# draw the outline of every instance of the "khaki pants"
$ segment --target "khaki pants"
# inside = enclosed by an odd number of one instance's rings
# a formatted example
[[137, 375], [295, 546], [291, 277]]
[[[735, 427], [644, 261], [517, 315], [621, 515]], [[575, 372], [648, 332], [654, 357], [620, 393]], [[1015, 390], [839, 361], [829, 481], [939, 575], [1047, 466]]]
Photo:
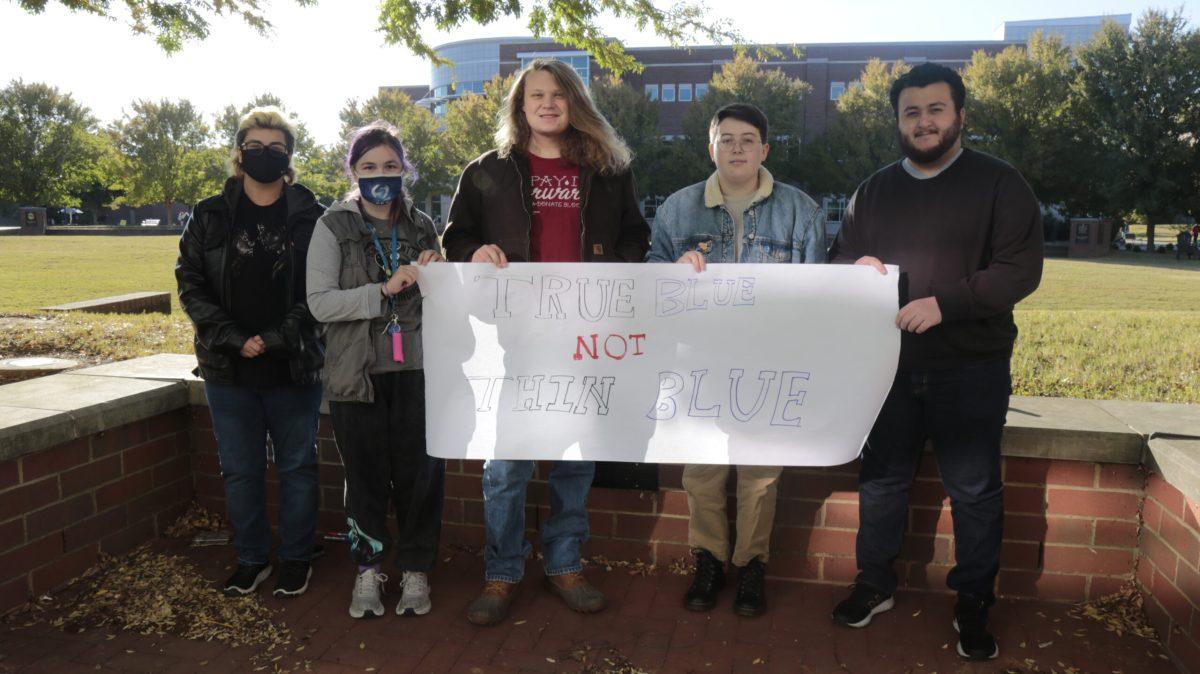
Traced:
[[[768, 560], [770, 535], [772, 530], [776, 505], [778, 481], [782, 471], [782, 467], [754, 466], [737, 466], [737, 508], [736, 527], [737, 537], [732, 560], [735, 566], [743, 566], [756, 557], [765, 564]], [[726, 514], [728, 465], [687, 465], [684, 469], [682, 483], [687, 492], [690, 511], [689, 532], [689, 545], [694, 548], [703, 548], [723, 562], [729, 555], [729, 540], [728, 519]]]

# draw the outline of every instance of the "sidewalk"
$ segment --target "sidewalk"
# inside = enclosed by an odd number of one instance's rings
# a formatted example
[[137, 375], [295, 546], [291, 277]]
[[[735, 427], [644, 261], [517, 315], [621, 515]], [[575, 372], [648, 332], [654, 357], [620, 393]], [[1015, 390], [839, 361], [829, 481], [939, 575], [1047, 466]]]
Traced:
[[[465, 622], [465, 609], [481, 586], [482, 560], [470, 551], [444, 550], [441, 564], [432, 576], [434, 611], [425, 618], [401, 618], [393, 615], [396, 593], [385, 599], [390, 613], [378, 620], [354, 621], [346, 612], [354, 571], [343, 544], [329, 544], [329, 555], [317, 561], [308, 593], [286, 603], [269, 596], [273, 578], [263, 592], [266, 602], [291, 629], [294, 640], [278, 660], [252, 659], [261, 649], [92, 629], [68, 635], [49, 624], [54, 616], [27, 627], [11, 621], [0, 623], [0, 672], [205, 672], [262, 671], [492, 673], [541, 672], [691, 672], [884, 673], [1019, 672], [1175, 674], [1176, 670], [1158, 645], [1135, 635], [1116, 636], [1100, 623], [1068, 616], [1070, 605], [1029, 601], [1002, 601], [993, 612], [993, 622], [1001, 647], [1001, 657], [992, 663], [968, 664], [955, 655], [951, 594], [900, 593], [895, 610], [877, 617], [868, 629], [854, 630], [833, 626], [827, 615], [846, 590], [842, 587], [769, 580], [770, 611], [758, 620], [736, 617], [729, 609], [733, 589], [726, 589], [720, 607], [707, 615], [684, 611], [679, 602], [690, 579], [662, 569], [652, 576], [631, 576], [626, 569], [589, 567], [587, 573], [609, 597], [609, 609], [592, 617], [572, 613], [542, 588], [542, 575], [532, 561], [509, 620], [494, 628], [478, 628]], [[230, 548], [189, 549], [161, 539], [155, 546], [187, 555], [204, 576], [218, 583], [229, 573]]]

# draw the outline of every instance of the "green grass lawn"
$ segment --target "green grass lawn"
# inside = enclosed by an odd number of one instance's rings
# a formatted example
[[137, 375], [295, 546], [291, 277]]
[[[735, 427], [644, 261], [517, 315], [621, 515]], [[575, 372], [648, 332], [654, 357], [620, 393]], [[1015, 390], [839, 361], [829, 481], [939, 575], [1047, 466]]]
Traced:
[[[1179, 224], [1160, 224], [1155, 226], [1155, 241], [1156, 245], [1164, 245], [1168, 243], [1174, 243], [1176, 235], [1181, 231], [1186, 228], [1190, 229], [1191, 225]], [[1142, 240], [1146, 238], [1147, 227], [1144, 225], [1129, 225], [1128, 231], [1131, 238]]]
[[[1048, 259], [1040, 289], [1017, 307], [1016, 319], [1021, 331], [1013, 361], [1014, 387], [1017, 394], [1200, 403], [1200, 261], [1175, 261], [1173, 255], [1120, 252], [1098, 261]], [[27, 237], [0, 236], [0, 315], [35, 315], [41, 306], [143, 290], [175, 290], [173, 267], [177, 249], [174, 237], [144, 236], [71, 236]], [[190, 352], [191, 328], [173, 297], [173, 315], [134, 316], [71, 314], [32, 323], [0, 324], [0, 357], [36, 353], [109, 360], [163, 352]]]
[[105, 236], [59, 235], [46, 237], [28, 236], [0, 236], [0, 314], [37, 312], [40, 307], [137, 291], [172, 291], [173, 311], [179, 309], [173, 268], [178, 251], [178, 238], [171, 236]]

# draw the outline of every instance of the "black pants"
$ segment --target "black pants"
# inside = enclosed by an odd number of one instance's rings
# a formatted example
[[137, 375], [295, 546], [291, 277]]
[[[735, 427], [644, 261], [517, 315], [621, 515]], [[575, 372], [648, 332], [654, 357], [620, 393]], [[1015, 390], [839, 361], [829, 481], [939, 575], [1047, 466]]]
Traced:
[[898, 587], [893, 562], [901, 552], [908, 516], [909, 494], [927, 438], [932, 441], [942, 481], [951, 500], [956, 564], [946, 580], [952, 590], [991, 599], [999, 564], [1003, 519], [1000, 444], [1011, 388], [1008, 358], [948, 370], [898, 373], [864, 449], [859, 481], [860, 525], [857, 537], [858, 581], [890, 594]]
[[402, 571], [428, 572], [434, 566], [440, 534], [444, 489], [444, 461], [427, 456], [425, 441], [425, 404], [423, 371], [405, 371], [370, 376], [375, 392], [374, 403], [338, 402], [330, 401], [329, 405], [335, 436], [345, 470], [345, 506], [350, 532], [352, 558], [362, 566], [380, 564], [394, 544], [387, 523], [390, 501], [395, 507], [399, 531], [395, 540], [396, 564]]

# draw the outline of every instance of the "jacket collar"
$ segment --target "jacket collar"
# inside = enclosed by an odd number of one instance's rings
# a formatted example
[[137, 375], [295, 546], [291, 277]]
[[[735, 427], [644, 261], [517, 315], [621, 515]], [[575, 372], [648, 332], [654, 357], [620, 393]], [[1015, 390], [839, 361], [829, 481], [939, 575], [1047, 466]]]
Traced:
[[[704, 198], [704, 204], [706, 208], [714, 208], [725, 205], [725, 199], [719, 185], [718, 173], [714, 171], [705, 183]], [[751, 201], [751, 205], [764, 201], [772, 194], [774, 182], [772, 174], [764, 167], [760, 166], [758, 173], [758, 188]]]
[[[296, 214], [311, 208], [317, 203], [316, 197], [308, 188], [296, 183], [285, 183], [283, 189], [282, 196], [285, 201], [287, 212], [288, 221]], [[221, 201], [230, 214], [234, 213], [238, 202], [243, 192], [242, 180], [237, 177], [229, 177], [223, 187]]]
[[[331, 205], [327, 211], [328, 214], [345, 214], [341, 217], [349, 217], [354, 224], [351, 232], [347, 232], [347, 238], [354, 240], [363, 240], [371, 238], [372, 227], [367, 221], [355, 199], [347, 199], [342, 201], [338, 201]], [[406, 195], [403, 212], [405, 218], [411, 222], [416, 222], [415, 211], [415, 205]]]

